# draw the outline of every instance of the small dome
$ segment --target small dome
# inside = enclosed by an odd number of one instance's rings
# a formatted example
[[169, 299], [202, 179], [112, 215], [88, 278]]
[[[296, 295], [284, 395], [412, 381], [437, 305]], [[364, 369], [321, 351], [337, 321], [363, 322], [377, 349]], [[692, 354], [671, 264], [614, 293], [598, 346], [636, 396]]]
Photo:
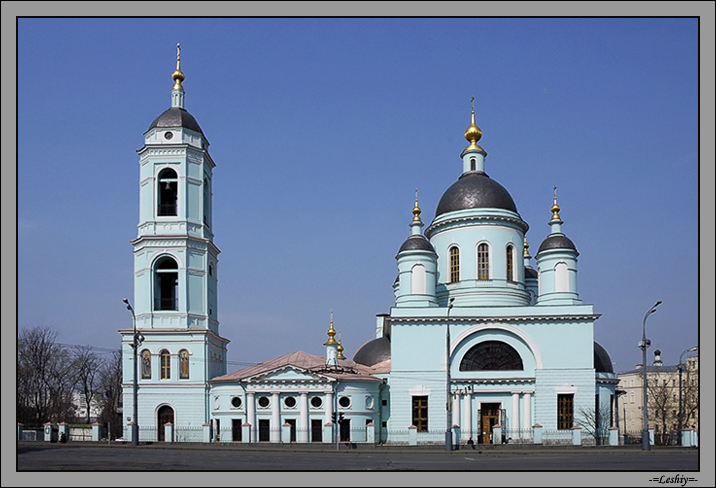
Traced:
[[516, 205], [508, 191], [501, 185], [483, 172], [466, 172], [448, 188], [441, 198], [436, 211], [436, 217], [445, 213], [464, 209], [483, 208], [494, 208], [510, 210], [517, 213]]
[[435, 252], [434, 248], [428, 240], [424, 236], [420, 235], [411, 235], [402, 245], [399, 250], [399, 253], [404, 251], [415, 250], [420, 250], [432, 252]]
[[577, 255], [579, 254], [574, 244], [566, 235], [560, 233], [558, 234], [552, 234], [547, 237], [541, 244], [538, 251], [538, 254], [544, 250], [553, 249], [570, 249], [574, 251]]
[[390, 340], [384, 336], [373, 340], [365, 344], [357, 351], [353, 357], [354, 362], [368, 366], [373, 366], [381, 362], [391, 359], [391, 345]]
[[596, 342], [594, 342], [594, 366], [595, 372], [614, 373], [610, 356], [604, 348]]
[[537, 271], [533, 268], [529, 267], [525, 267], [525, 278], [528, 279], [538, 279], [538, 275]]
[[182, 108], [176, 107], [172, 107], [167, 110], [157, 117], [150, 125], [148, 130], [155, 128], [171, 128], [182, 127], [196, 132], [203, 133], [199, 125], [194, 117], [189, 112]]

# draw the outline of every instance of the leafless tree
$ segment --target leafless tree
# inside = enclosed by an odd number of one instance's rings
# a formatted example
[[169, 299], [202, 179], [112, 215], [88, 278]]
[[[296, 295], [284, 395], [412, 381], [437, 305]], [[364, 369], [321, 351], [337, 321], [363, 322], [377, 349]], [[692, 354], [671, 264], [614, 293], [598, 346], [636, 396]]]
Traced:
[[100, 406], [101, 410], [99, 422], [107, 425], [111, 429], [110, 436], [115, 438], [122, 436], [122, 420], [121, 416], [122, 400], [122, 355], [121, 350], [117, 350], [112, 353], [110, 357], [103, 362], [100, 370], [99, 381], [101, 388], [101, 398], [98, 402]]
[[80, 397], [83, 401], [86, 412], [86, 418], [84, 420], [87, 424], [91, 423], [91, 417], [93, 401], [98, 395], [100, 388], [100, 359], [90, 346], [76, 346], [73, 351], [72, 366], [72, 380], [76, 391], [80, 393]]
[[66, 349], [55, 342], [56, 333], [47, 328], [36, 327], [22, 330], [18, 337], [17, 366], [17, 421], [37, 428], [47, 422], [58, 422], [73, 418], [74, 410], [71, 399], [73, 387], [70, 356]]
[[674, 380], [678, 381], [677, 376], [668, 374], [663, 374], [658, 377], [648, 380], [648, 404], [650, 420], [654, 422], [655, 428], [655, 435], [659, 435], [660, 439], [655, 439], [656, 443], [661, 444], [666, 442], [666, 436], [672, 431], [676, 430], [678, 406], [678, 388], [674, 388]]
[[600, 404], [599, 406], [585, 408], [581, 406], [578, 410], [578, 415], [575, 416], [575, 424], [583, 429], [594, 438], [597, 445], [601, 445], [603, 440], [608, 434], [610, 426], [610, 410], [609, 406]]

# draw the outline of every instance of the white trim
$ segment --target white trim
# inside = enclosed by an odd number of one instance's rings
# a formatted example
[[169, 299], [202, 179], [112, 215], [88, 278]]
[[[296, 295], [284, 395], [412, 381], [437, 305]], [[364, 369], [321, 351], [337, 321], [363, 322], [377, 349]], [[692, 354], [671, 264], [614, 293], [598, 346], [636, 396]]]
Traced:
[[493, 324], [474, 325], [461, 333], [451, 341], [450, 348], [450, 353], [451, 357], [458, 345], [469, 336], [485, 330], [499, 330], [507, 332], [517, 336], [525, 342], [535, 358], [535, 370], [543, 369], [543, 363], [539, 349], [536, 343], [531, 338], [531, 337], [519, 329], [510, 325], [493, 323]]

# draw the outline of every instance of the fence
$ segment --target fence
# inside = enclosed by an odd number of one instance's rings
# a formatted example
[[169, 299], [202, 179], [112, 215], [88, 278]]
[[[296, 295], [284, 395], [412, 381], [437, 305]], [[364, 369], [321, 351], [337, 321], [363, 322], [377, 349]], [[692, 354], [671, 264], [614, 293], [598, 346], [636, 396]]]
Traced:
[[532, 428], [527, 429], [507, 429], [503, 430], [503, 443], [512, 444], [533, 444], [532, 433]]
[[542, 441], [543, 445], [572, 445], [572, 429], [568, 430], [544, 430], [542, 433]]

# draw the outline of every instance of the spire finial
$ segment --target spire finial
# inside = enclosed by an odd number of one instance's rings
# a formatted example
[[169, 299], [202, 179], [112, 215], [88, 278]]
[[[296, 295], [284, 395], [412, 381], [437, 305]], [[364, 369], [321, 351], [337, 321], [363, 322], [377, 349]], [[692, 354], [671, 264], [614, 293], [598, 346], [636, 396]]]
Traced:
[[333, 312], [332, 308], [330, 314], [331, 312], [330, 326], [328, 332], [327, 330], [327, 334], [329, 337], [328, 341], [323, 345], [332, 345], [337, 344], [337, 343], [334, 338], [336, 334], [336, 332], [333, 325]]
[[470, 144], [465, 150], [474, 149], [482, 149], [476, 144], [482, 136], [482, 132], [476, 124], [475, 122], [474, 101], [475, 97], [472, 95], [471, 103], [472, 107], [471, 118], [471, 122], [464, 135], [464, 136]]
[[421, 213], [421, 209], [419, 208], [418, 201], [418, 190], [416, 187], [415, 194], [415, 205], [412, 211], [414, 215], [413, 222], [421, 222], [420, 213]]
[[553, 213], [551, 220], [553, 221], [557, 220], [561, 220], [559, 214], [560, 208], [557, 203], [557, 195], [556, 191], [557, 187], [555, 185], [554, 188], [554, 197], [553, 206], [550, 208]]
[[180, 68], [180, 43], [177, 43], [177, 63], [175, 72], [172, 75], [172, 79], [175, 80], [175, 84], [173, 88], [175, 90], [183, 90], [181, 83], [185, 78], [183, 73]]
[[523, 257], [528, 258], [530, 257], [529, 250], [528, 252], [529, 244], [527, 243], [526, 236], [525, 234], [524, 239], [524, 248]]
[[342, 360], [346, 359], [342, 352], [344, 349], [342, 345], [341, 333], [339, 330], [339, 339], [337, 349], [337, 359]]

